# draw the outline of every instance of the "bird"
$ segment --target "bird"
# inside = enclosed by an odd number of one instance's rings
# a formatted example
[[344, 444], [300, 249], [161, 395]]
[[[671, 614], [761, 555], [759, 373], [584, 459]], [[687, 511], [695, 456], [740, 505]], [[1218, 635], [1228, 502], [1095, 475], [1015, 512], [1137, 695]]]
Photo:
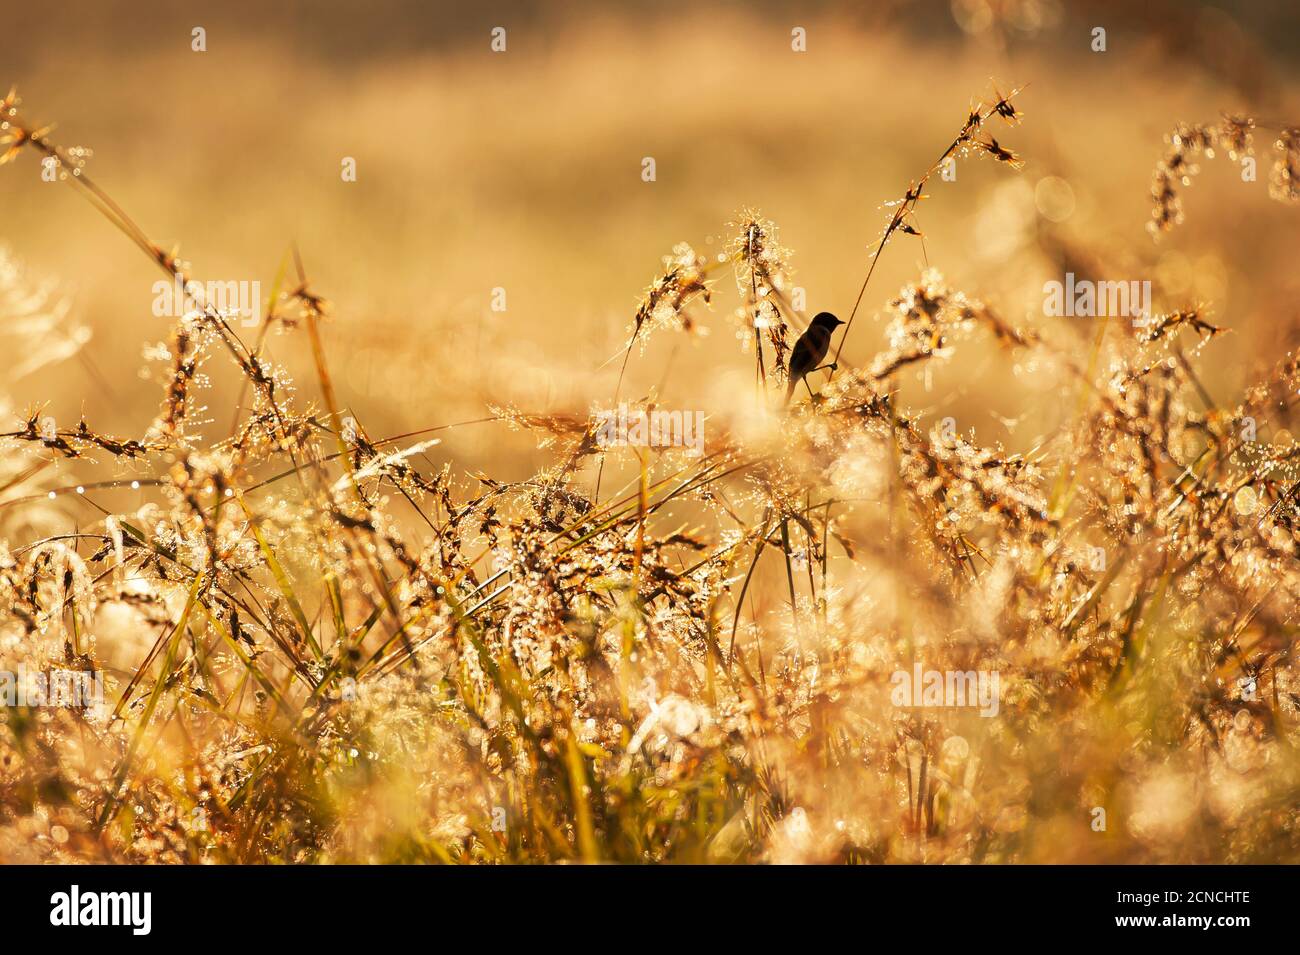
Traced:
[[[788, 371], [789, 385], [785, 401], [788, 404], [798, 383], [804, 380], [806, 376], [819, 368], [829, 349], [832, 334], [835, 328], [845, 323], [829, 312], [820, 312], [812, 320], [809, 326], [798, 339], [791, 354]], [[835, 367], [833, 363], [827, 367]]]

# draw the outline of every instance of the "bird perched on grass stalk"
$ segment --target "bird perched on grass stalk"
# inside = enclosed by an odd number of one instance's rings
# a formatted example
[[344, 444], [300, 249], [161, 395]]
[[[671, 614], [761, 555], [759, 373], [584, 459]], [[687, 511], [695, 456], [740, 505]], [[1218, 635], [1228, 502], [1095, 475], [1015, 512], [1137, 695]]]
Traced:
[[[823, 367], [835, 368], [835, 362], [825, 366], [819, 365], [827, 354], [834, 329], [840, 325], [846, 324], [828, 312], [820, 312], [812, 320], [809, 326], [798, 339], [793, 349], [789, 363], [789, 386], [785, 400], [788, 404], [798, 383], [805, 380], [807, 375]], [[813, 393], [808, 385], [810, 395]]]

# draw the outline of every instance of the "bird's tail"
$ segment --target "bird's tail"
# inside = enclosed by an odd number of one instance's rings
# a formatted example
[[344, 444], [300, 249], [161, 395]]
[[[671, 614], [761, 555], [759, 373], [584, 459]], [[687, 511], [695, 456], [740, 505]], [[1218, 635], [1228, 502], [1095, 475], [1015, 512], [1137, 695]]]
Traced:
[[793, 394], [799, 382], [799, 379], [795, 377], [791, 377], [784, 403], [785, 407], [789, 404]]

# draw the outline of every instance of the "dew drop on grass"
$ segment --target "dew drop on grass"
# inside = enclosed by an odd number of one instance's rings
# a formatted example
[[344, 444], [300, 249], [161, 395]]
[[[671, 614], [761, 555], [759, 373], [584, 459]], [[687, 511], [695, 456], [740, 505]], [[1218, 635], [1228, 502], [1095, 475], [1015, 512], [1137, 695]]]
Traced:
[[966, 759], [970, 751], [970, 746], [966, 739], [960, 736], [950, 736], [944, 743], [942, 747], [942, 756], [945, 761], [954, 762], [960, 762]]

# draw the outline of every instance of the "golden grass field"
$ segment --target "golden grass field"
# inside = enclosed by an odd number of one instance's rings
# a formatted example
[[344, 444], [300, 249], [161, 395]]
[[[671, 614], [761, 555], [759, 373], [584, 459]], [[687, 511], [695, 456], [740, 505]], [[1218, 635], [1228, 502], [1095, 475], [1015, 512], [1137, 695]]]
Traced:
[[[1289, 862], [1297, 859], [1299, 677], [1294, 652], [1300, 550], [1295, 429], [1300, 138], [1294, 11], [1268, 4], [1229, 14], [1211, 5], [961, 1], [784, 8], [780, 5], [449, 10], [396, 3], [196, 7], [149, 3], [4, 14], [0, 220], [0, 671], [101, 673], [105, 698], [95, 706], [0, 705], [0, 862]], [[1044, 284], [1079, 281], [1150, 281], [1151, 320], [1046, 315]], [[596, 423], [618, 406], [703, 416], [703, 449], [605, 446]], [[155, 315], [156, 283], [176, 277], [259, 284], [258, 314], [243, 322], [202, 301], [189, 317]], [[897, 674], [996, 674], [996, 707], [898, 703]], [[848, 319], [822, 369], [784, 405], [789, 348], [820, 310]]]

